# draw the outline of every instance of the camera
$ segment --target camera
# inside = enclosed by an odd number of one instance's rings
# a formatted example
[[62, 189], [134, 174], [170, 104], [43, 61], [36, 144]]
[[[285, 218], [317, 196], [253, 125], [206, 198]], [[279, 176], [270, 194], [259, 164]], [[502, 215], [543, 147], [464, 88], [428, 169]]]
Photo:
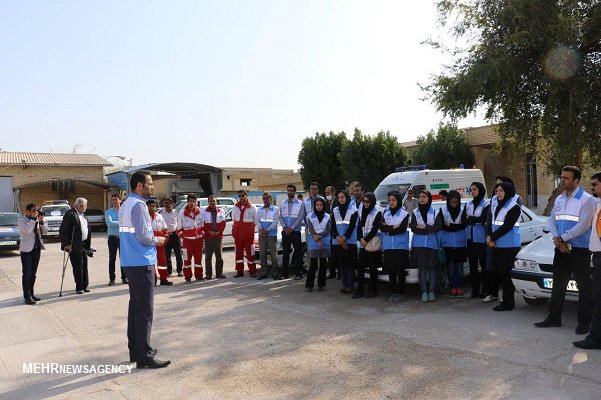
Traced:
[[39, 209], [37, 211], [38, 215], [45, 216], [45, 213]]
[[91, 248], [86, 250], [86, 253], [88, 257], [93, 257], [93, 255], [96, 251], [95, 249]]

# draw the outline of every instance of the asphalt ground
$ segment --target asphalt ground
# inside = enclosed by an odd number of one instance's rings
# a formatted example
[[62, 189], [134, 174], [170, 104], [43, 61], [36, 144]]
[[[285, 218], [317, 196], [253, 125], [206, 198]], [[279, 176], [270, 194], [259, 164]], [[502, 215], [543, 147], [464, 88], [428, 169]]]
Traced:
[[[440, 298], [434, 303], [421, 304], [416, 285], [408, 285], [406, 300], [398, 304], [389, 303], [387, 284], [380, 283], [380, 296], [372, 299], [353, 299], [339, 293], [340, 281], [328, 280], [325, 292], [306, 293], [303, 281], [241, 278], [233, 280], [234, 250], [225, 250], [225, 280], [187, 284], [175, 276], [173, 287], [156, 287], [152, 345], [158, 349], [158, 358], [172, 360], [171, 366], [158, 370], [129, 370], [126, 331], [128, 288], [123, 284], [108, 287], [106, 234], [96, 234], [92, 242], [98, 251], [90, 261], [90, 294], [75, 295], [72, 274], [68, 266], [63, 297], [59, 298], [62, 256], [57, 241], [47, 243], [38, 272], [35, 292], [43, 300], [34, 306], [24, 305], [21, 290], [21, 266], [18, 252], [0, 252], [0, 399], [84, 398], [101, 399], [179, 398], [184, 399], [385, 399], [601, 399], [601, 351], [585, 351], [574, 348], [571, 342], [583, 338], [575, 334], [577, 306], [573, 302], [565, 305], [562, 328], [539, 329], [531, 324], [546, 317], [546, 306], [529, 306], [516, 296], [516, 309], [510, 312], [492, 312], [493, 303], [483, 303], [479, 300]], [[108, 368], [121, 368], [124, 373], [106, 373]], [[87, 373], [64, 369], [88, 367]], [[50, 365], [60, 365], [63, 370], [50, 370]]]

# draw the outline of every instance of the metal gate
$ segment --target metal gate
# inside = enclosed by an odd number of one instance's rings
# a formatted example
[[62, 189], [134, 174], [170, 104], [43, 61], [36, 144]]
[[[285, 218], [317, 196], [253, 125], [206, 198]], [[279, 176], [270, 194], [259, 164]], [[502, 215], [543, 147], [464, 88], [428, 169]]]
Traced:
[[13, 190], [13, 177], [6, 177], [0, 176], [0, 212], [11, 212], [15, 211], [14, 205]]

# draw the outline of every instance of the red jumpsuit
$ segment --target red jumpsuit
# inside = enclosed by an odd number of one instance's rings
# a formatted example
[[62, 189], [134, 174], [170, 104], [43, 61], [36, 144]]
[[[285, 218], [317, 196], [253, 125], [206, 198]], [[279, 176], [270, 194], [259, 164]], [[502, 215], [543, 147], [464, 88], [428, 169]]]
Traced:
[[[164, 220], [160, 214], [155, 213], [151, 214], [152, 226], [154, 236], [158, 237], [160, 236], [165, 237], [166, 241], [169, 240], [169, 233], [167, 225]], [[166, 281], [168, 278], [167, 266], [166, 257], [165, 246], [157, 246], [157, 261], [158, 271], [159, 277], [161, 281]]]
[[235, 241], [235, 268], [238, 274], [243, 274], [244, 266], [244, 254], [245, 252], [249, 271], [252, 275], [256, 274], [256, 269], [253, 242], [254, 242], [255, 224], [257, 209], [247, 199], [246, 203], [242, 203], [238, 202], [234, 207], [232, 211], [233, 222], [232, 235]]
[[191, 266], [192, 262], [192, 258], [194, 258], [194, 277], [198, 280], [204, 279], [203, 274], [202, 260], [203, 240], [203, 223], [202, 214], [199, 208], [196, 206], [192, 212], [187, 206], [180, 212], [181, 226], [181, 230], [177, 233], [183, 240], [183, 244], [182, 249], [184, 261], [183, 271], [185, 279], [188, 281], [192, 276]]

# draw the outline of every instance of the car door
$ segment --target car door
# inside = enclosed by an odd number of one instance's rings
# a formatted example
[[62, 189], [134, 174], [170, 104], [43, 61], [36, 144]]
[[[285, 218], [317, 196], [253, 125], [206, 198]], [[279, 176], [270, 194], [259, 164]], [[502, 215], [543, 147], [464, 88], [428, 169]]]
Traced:
[[232, 209], [228, 209], [230, 210], [225, 210], [226, 218], [226, 226], [223, 234], [223, 238], [222, 243], [223, 247], [233, 247], [234, 245], [234, 239], [232, 235], [233, 222], [232, 213]]
[[522, 246], [526, 245], [534, 241], [537, 236], [536, 228], [533, 222], [533, 218], [529, 215], [527, 211], [522, 207], [521, 211], [520, 220], [520, 240]]

